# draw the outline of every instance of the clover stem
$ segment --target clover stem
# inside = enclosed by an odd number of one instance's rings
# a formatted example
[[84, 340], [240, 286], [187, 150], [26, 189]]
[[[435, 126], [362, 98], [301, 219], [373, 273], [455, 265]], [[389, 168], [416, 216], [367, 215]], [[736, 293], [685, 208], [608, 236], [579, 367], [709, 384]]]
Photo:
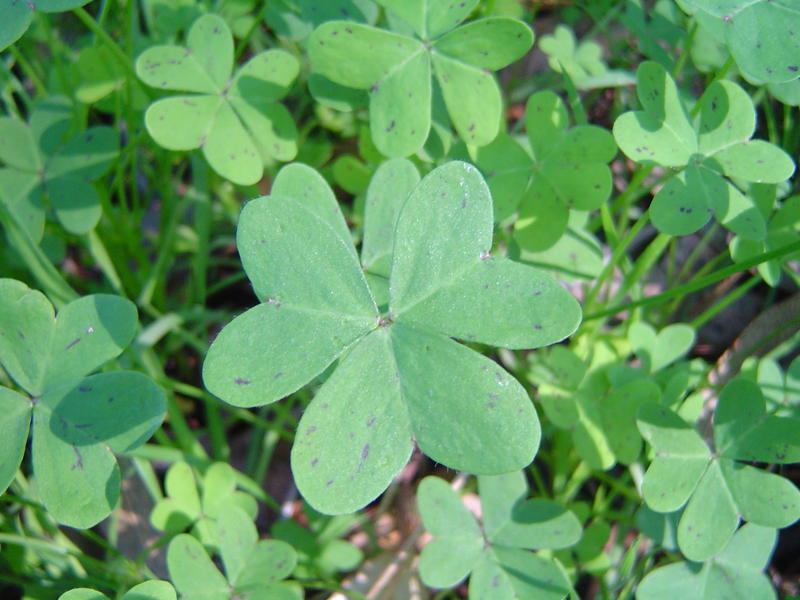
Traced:
[[[134, 64], [113, 39], [97, 21], [89, 15], [87, 11], [81, 7], [76, 7], [72, 12], [81, 22], [105, 44], [120, 64], [127, 72], [130, 77], [135, 83], [138, 79], [135, 69]], [[150, 96], [150, 92], [142, 87], [144, 93]]]

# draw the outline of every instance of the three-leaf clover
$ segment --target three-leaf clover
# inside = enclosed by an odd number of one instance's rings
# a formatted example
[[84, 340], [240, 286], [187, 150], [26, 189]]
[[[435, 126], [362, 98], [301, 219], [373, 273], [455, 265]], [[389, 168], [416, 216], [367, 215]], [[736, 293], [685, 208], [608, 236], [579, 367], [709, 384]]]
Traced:
[[647, 574], [637, 589], [636, 600], [671, 600], [677, 597], [687, 600], [711, 600], [721, 598], [748, 598], [770, 600], [776, 598], [775, 591], [770, 579], [763, 572], [769, 562], [777, 537], [776, 530], [746, 523], [733, 536], [722, 551], [702, 565], [685, 561], [658, 568]]
[[[121, 600], [176, 600], [176, 595], [175, 590], [171, 584], [165, 581], [155, 580], [150, 580], [137, 585], [132, 588], [121, 597]], [[108, 597], [103, 593], [87, 588], [76, 588], [62, 594], [58, 600], [108, 600]]]
[[3, 19], [0, 23], [0, 52], [16, 41], [27, 31], [33, 18], [33, 14], [36, 10], [49, 13], [66, 11], [87, 4], [90, 0], [38, 0], [34, 3], [26, 0], [8, 0], [3, 3], [2, 12]]
[[766, 233], [765, 220], [752, 200], [746, 196], [726, 177], [749, 182], [778, 183], [790, 177], [794, 171], [793, 161], [782, 149], [765, 141], [750, 139], [755, 129], [755, 112], [751, 98], [744, 90], [732, 82], [724, 80], [713, 82], [699, 100], [699, 111], [693, 124], [685, 110], [674, 81], [663, 67], [653, 62], [641, 63], [637, 73], [637, 89], [643, 110], [623, 113], [614, 123], [613, 132], [618, 145], [629, 158], [638, 162], [682, 169], [677, 175], [668, 181], [654, 197], [650, 209], [651, 221], [662, 232], [674, 235], [686, 235], [703, 227], [713, 213], [725, 227], [744, 238], [762, 240]]
[[258, 533], [250, 517], [239, 506], [230, 506], [221, 512], [218, 522], [219, 552], [226, 575], [220, 572], [197, 539], [187, 534], [179, 534], [170, 542], [167, 553], [167, 565], [171, 579], [183, 600], [233, 600], [244, 598], [251, 600], [299, 600], [300, 596], [292, 588], [280, 582], [293, 572], [296, 562], [295, 550], [288, 544], [278, 540], [258, 540]]
[[0, 490], [5, 490], [13, 479], [22, 459], [29, 431], [32, 426], [32, 462], [40, 498], [57, 521], [74, 527], [88, 528], [105, 518], [115, 506], [119, 495], [120, 472], [113, 453], [125, 453], [143, 444], [161, 424], [165, 410], [165, 399], [162, 391], [147, 377], [137, 372], [121, 371], [87, 375], [122, 352], [135, 334], [137, 319], [134, 304], [120, 297], [100, 294], [82, 297], [64, 306], [55, 317], [52, 305], [44, 295], [15, 280], [0, 279], [0, 363], [9, 375], [30, 397], [0, 386]]
[[800, 517], [800, 491], [788, 480], [778, 475], [747, 465], [742, 461], [782, 464], [800, 461], [800, 442], [797, 433], [800, 428], [800, 419], [767, 415], [761, 389], [753, 381], [738, 379], [728, 384], [720, 394], [714, 416], [714, 451], [710, 449], [694, 428], [666, 407], [653, 403], [642, 404], [637, 417], [640, 432], [655, 450], [655, 455], [644, 477], [642, 494], [649, 507], [658, 512], [672, 512], [685, 506], [678, 528], [678, 545], [689, 560], [702, 561], [708, 559], [724, 548], [738, 526], [740, 518], [758, 525], [776, 528], [788, 526]]
[[32, 111], [27, 124], [12, 117], [0, 117], [0, 159], [7, 167], [0, 170], [0, 201], [5, 203], [19, 223], [37, 243], [42, 237], [45, 218], [45, 201], [49, 200], [61, 224], [71, 233], [82, 234], [92, 230], [102, 214], [101, 201], [92, 181], [105, 174], [118, 154], [119, 138], [112, 128], [104, 126], [92, 127], [68, 138], [72, 120], [72, 110], [67, 99], [60, 96], [51, 96], [38, 103]]
[[369, 90], [369, 111], [372, 136], [377, 148], [386, 156], [401, 157], [415, 153], [423, 147], [431, 128], [432, 72], [435, 77], [454, 127], [465, 142], [478, 146], [488, 144], [498, 134], [503, 99], [491, 72], [504, 67], [524, 55], [533, 43], [533, 33], [525, 23], [506, 17], [488, 17], [457, 27], [477, 6], [478, 0], [433, 3], [402, 0], [381, 0], [382, 4], [407, 23], [417, 36], [413, 37], [347, 21], [330, 21], [317, 28], [309, 39], [308, 52], [314, 71], [341, 85], [352, 88]]
[[555, 244], [567, 228], [571, 209], [586, 211], [598, 209], [611, 193], [612, 179], [608, 164], [616, 154], [616, 146], [610, 133], [599, 126], [583, 125], [568, 129], [569, 118], [564, 104], [554, 92], [544, 91], [529, 96], [526, 109], [526, 122], [530, 151], [526, 150], [510, 136], [502, 134], [491, 144], [479, 150], [476, 162], [487, 175], [490, 188], [496, 199], [496, 218], [501, 221], [518, 209], [519, 217], [515, 224], [515, 238], [522, 247], [531, 250], [543, 250]]
[[800, 78], [800, 6], [793, 0], [718, 0], [714, 2], [704, 2], [700, 0], [677, 0], [684, 11], [695, 16], [699, 23], [718, 39], [726, 43], [739, 68], [744, 75], [755, 81], [770, 83], [788, 82]]
[[149, 48], [140, 55], [136, 63], [137, 74], [148, 85], [161, 89], [185, 91], [193, 94], [165, 98], [152, 103], [145, 114], [146, 128], [155, 141], [165, 148], [173, 150], [189, 150], [201, 148], [207, 161], [216, 172], [237, 184], [246, 185], [255, 183], [262, 178], [264, 165], [276, 160], [291, 160], [296, 154], [297, 129], [289, 111], [277, 101], [285, 96], [299, 71], [298, 59], [284, 51], [275, 49], [259, 52], [233, 74], [234, 58], [233, 38], [228, 26], [222, 18], [213, 14], [205, 14], [194, 22], [187, 35], [187, 47], [164, 45]]
[[202, 479], [202, 495], [198, 493], [197, 485], [192, 468], [186, 462], [175, 462], [167, 472], [164, 484], [167, 495], [156, 503], [150, 515], [150, 521], [156, 529], [172, 534], [184, 531], [191, 526], [193, 534], [208, 547], [215, 547], [217, 543], [216, 520], [221, 512], [230, 505], [237, 505], [254, 518], [257, 512], [256, 500], [248, 494], [236, 490], [235, 471], [226, 463], [213, 463], [206, 471]]
[[442, 479], [428, 476], [420, 483], [417, 496], [420, 514], [425, 528], [435, 537], [422, 550], [419, 565], [420, 576], [427, 585], [437, 588], [452, 587], [469, 575], [469, 599], [490, 598], [494, 600], [532, 599], [559, 600], [568, 594], [571, 586], [557, 563], [528, 550], [567, 548], [581, 538], [581, 525], [574, 514], [552, 501], [541, 499], [527, 499], [528, 488], [523, 471], [497, 476], [479, 476], [478, 481], [481, 500], [483, 526], [481, 527], [453, 489]]
[[[403, 203], [398, 216], [387, 210], [373, 216], [386, 221], [372, 229], [373, 207], [368, 206], [364, 231], [384, 231], [383, 246], [391, 250], [386, 309], [380, 310], [364, 274], [336, 199], [325, 181], [310, 168], [295, 164], [280, 171], [269, 196], [256, 199], [244, 206], [236, 235], [243, 266], [261, 303], [230, 322], [215, 339], [204, 362], [203, 375], [208, 390], [231, 404], [244, 407], [268, 404], [298, 390], [339, 358], [339, 364], [317, 393], [299, 423], [291, 458], [297, 487], [316, 511], [332, 514], [356, 511], [379, 495], [409, 459], [415, 443], [431, 458], [452, 468], [483, 474], [504, 473], [523, 467], [533, 459], [540, 437], [538, 418], [524, 388], [495, 362], [450, 338], [512, 348], [533, 348], [561, 340], [576, 329], [581, 315], [578, 302], [552, 279], [531, 267], [492, 255], [492, 197], [479, 171], [469, 164], [453, 161], [430, 172], [407, 197], [386, 201]], [[376, 242], [364, 240], [364, 248], [376, 251]]]

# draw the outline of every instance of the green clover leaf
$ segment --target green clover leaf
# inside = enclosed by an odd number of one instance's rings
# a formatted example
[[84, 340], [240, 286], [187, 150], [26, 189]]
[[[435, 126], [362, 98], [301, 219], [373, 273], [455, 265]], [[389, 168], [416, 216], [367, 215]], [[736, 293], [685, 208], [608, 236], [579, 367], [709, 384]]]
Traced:
[[[243, 265], [262, 303], [236, 318], [222, 330], [210, 348], [203, 369], [204, 382], [211, 393], [236, 406], [256, 406], [273, 402], [301, 388], [339, 358], [339, 365], [323, 385], [301, 419], [292, 454], [292, 468], [300, 491], [317, 511], [329, 514], [354, 512], [378, 496], [408, 460], [415, 441], [429, 457], [452, 468], [485, 474], [505, 473], [528, 465], [537, 450], [540, 434], [538, 420], [524, 388], [493, 361], [454, 341], [450, 337], [510, 348], [533, 348], [559, 341], [575, 330], [581, 318], [578, 303], [552, 279], [531, 267], [489, 254], [492, 244], [492, 197], [477, 169], [465, 163], [452, 162], [435, 169], [414, 187], [391, 227], [393, 208], [377, 213], [378, 227], [371, 226], [376, 204], [368, 205], [362, 259], [373, 265], [388, 260], [387, 310], [379, 310], [333, 193], [314, 169], [294, 164], [279, 172], [269, 196], [250, 201], [242, 211], [236, 238]], [[313, 239], [302, 233], [315, 230]]]
[[213, 463], [206, 471], [202, 479], [202, 496], [198, 491], [194, 473], [191, 467], [185, 462], [176, 462], [168, 470], [165, 479], [166, 496], [158, 501], [151, 512], [150, 517], [151, 524], [158, 530], [171, 534], [182, 532], [191, 526], [193, 534], [208, 548], [215, 548], [217, 544], [217, 520], [222, 510], [230, 505], [237, 505], [254, 519], [257, 512], [257, 504], [254, 498], [248, 494], [236, 490], [235, 471], [226, 463]]
[[693, 427], [669, 409], [654, 403], [642, 404], [637, 417], [639, 430], [656, 452], [644, 478], [642, 494], [649, 507], [658, 512], [672, 512], [686, 505], [678, 527], [678, 545], [689, 560], [702, 561], [708, 559], [724, 548], [738, 526], [740, 518], [755, 524], [775, 528], [788, 526], [800, 517], [800, 491], [789, 481], [778, 475], [747, 465], [741, 461], [783, 464], [800, 461], [800, 442], [797, 436], [800, 420], [796, 418], [770, 416], [765, 411], [765, 402], [759, 387], [750, 380], [738, 379], [728, 384], [720, 395], [714, 417], [714, 454]]
[[568, 594], [571, 586], [557, 563], [528, 550], [567, 548], [581, 538], [581, 525], [574, 514], [552, 501], [541, 499], [527, 499], [528, 489], [524, 473], [518, 471], [501, 476], [480, 476], [478, 480], [483, 518], [483, 529], [466, 508], [457, 494], [443, 479], [430, 476], [421, 481], [417, 494], [420, 515], [426, 529], [432, 534], [433, 540], [424, 547], [420, 556], [419, 571], [424, 584], [436, 588], [453, 587], [469, 575], [469, 598], [519, 599], [546, 599], [559, 600]]
[[60, 96], [51, 96], [38, 103], [31, 112], [28, 124], [12, 117], [0, 117], [0, 159], [7, 167], [0, 169], [0, 201], [7, 205], [13, 215], [34, 241], [38, 242], [43, 236], [46, 200], [51, 204], [61, 224], [71, 233], [83, 234], [92, 230], [98, 222], [102, 212], [100, 197], [92, 182], [106, 173], [118, 154], [119, 139], [113, 128], [102, 126], [92, 127], [67, 138], [73, 115], [68, 99]]
[[109, 514], [119, 497], [120, 472], [113, 454], [127, 452], [143, 444], [159, 426], [164, 416], [165, 400], [163, 393], [150, 379], [139, 373], [125, 370], [86, 376], [120, 354], [133, 337], [137, 323], [135, 306], [121, 297], [100, 294], [82, 297], [66, 305], [54, 316], [53, 307], [44, 295], [10, 279], [0, 279], [0, 363], [9, 375], [30, 397], [0, 386], [0, 405], [3, 409], [0, 421], [0, 490], [5, 490], [13, 479], [23, 456], [30, 426], [32, 430], [32, 460], [39, 496], [55, 519], [61, 523], [78, 528], [91, 527]]
[[258, 53], [234, 73], [233, 39], [229, 27], [221, 17], [208, 13], [195, 21], [187, 35], [187, 47], [157, 46], [145, 50], [136, 61], [137, 75], [147, 84], [155, 88], [190, 92], [194, 94], [168, 97], [152, 103], [145, 114], [145, 126], [158, 145], [171, 150], [189, 150], [201, 148], [207, 161], [216, 172], [237, 184], [246, 185], [255, 183], [262, 178], [264, 165], [276, 160], [291, 160], [296, 154], [297, 130], [289, 111], [277, 101], [285, 96], [299, 71], [298, 60], [286, 52], [274, 49]]
[[631, 72], [609, 70], [602, 58], [602, 48], [598, 43], [590, 40], [585, 40], [578, 43], [571, 28], [565, 25], [558, 25], [553, 34], [543, 35], [539, 41], [539, 48], [547, 55], [550, 68], [559, 73], [566, 72], [578, 90], [584, 90], [634, 84], [636, 79]]
[[0, 51], [5, 49], [19, 39], [27, 30], [33, 18], [34, 11], [50, 13], [67, 11], [85, 4], [90, 0], [38, 0], [34, 3], [20, 0], [10, 0], [4, 3], [2, 14], [3, 18], [0, 25]]
[[491, 144], [480, 149], [477, 154], [477, 164], [487, 175], [490, 188], [496, 200], [495, 217], [500, 222], [518, 209], [519, 217], [515, 224], [515, 239], [525, 250], [540, 251], [553, 246], [567, 229], [571, 209], [585, 211], [597, 209], [610, 196], [612, 185], [611, 173], [608, 164], [616, 155], [616, 146], [610, 133], [598, 126], [584, 125], [568, 129], [569, 118], [564, 104], [554, 92], [546, 91], [530, 95], [526, 108], [526, 121], [530, 151], [526, 150], [510, 136], [501, 133]]
[[167, 566], [171, 579], [183, 600], [232, 600], [245, 597], [251, 600], [298, 600], [299, 597], [293, 589], [280, 582], [290, 575], [296, 564], [296, 553], [290, 545], [278, 540], [258, 540], [258, 533], [250, 517], [239, 506], [227, 506], [221, 512], [218, 520], [219, 552], [225, 572], [225, 576], [219, 571], [200, 542], [189, 534], [179, 534], [172, 539], [167, 549]]
[[274, 30], [280, 35], [295, 41], [300, 41], [306, 39], [316, 27], [326, 22], [337, 19], [370, 24], [374, 24], [378, 17], [379, 10], [376, 4], [370, 0], [327, 0], [323, 3], [316, 0], [274, 0], [268, 4], [265, 14], [265, 19]]
[[695, 0], [677, 0], [684, 11], [695, 16], [700, 24], [727, 45], [741, 72], [748, 78], [758, 82], [775, 83], [789, 82], [800, 77], [800, 8], [794, 0], [753, 0], [745, 3], [740, 0], [720, 0], [712, 3]]
[[654, 373], [669, 365], [686, 354], [693, 346], [695, 339], [695, 331], [690, 325], [679, 323], [670, 324], [657, 333], [653, 327], [646, 323], [640, 321], [632, 324], [628, 333], [628, 337], [631, 347], [648, 371]]
[[314, 71], [338, 84], [352, 88], [369, 90], [370, 125], [374, 143], [382, 153], [391, 157], [405, 157], [422, 149], [431, 128], [432, 74], [436, 79], [451, 119], [460, 136], [468, 143], [480, 146], [491, 142], [498, 133], [502, 104], [500, 91], [491, 73], [520, 58], [532, 46], [533, 34], [525, 23], [506, 17], [489, 17], [458, 26], [474, 9], [478, 0], [456, 3], [436, 3], [381, 0], [383, 4], [412, 27], [416, 37], [391, 32], [366, 25], [344, 21], [329, 21], [316, 29], [309, 39], [309, 55]]
[[[137, 585], [132, 588], [122, 596], [121, 600], [176, 600], [177, 597], [174, 589], [171, 584], [165, 581], [155, 580], [150, 580]], [[88, 588], [75, 588], [59, 596], [59, 600], [109, 600], [106, 595]]]
[[636, 600], [669, 600], [679, 597], [688, 600], [710, 600], [720, 598], [748, 598], [770, 600], [776, 598], [775, 591], [770, 580], [763, 572], [767, 566], [777, 538], [775, 530], [747, 523], [737, 531], [720, 553], [701, 565], [684, 561], [658, 568], [647, 574], [637, 589]]
[[713, 213], [726, 228], [746, 239], [763, 240], [766, 233], [766, 223], [752, 199], [744, 195], [727, 177], [749, 182], [781, 183], [795, 172], [793, 160], [780, 148], [762, 140], [751, 140], [755, 127], [755, 111], [749, 95], [734, 83], [724, 80], [713, 82], [699, 100], [699, 112], [693, 124], [685, 110], [674, 81], [663, 67], [653, 62], [644, 62], [637, 71], [637, 91], [644, 110], [624, 113], [614, 123], [613, 132], [618, 145], [629, 158], [638, 162], [683, 169], [666, 183], [653, 199], [650, 210], [652, 222], [660, 231], [673, 235], [686, 235], [703, 227]]

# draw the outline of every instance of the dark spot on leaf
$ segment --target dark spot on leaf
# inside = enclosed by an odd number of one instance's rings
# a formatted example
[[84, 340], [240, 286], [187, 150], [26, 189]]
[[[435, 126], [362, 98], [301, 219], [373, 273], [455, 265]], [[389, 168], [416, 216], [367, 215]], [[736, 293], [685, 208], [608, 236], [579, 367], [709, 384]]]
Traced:
[[323, 403], [321, 406], [322, 409], [325, 410], [329, 408], [329, 404], [327, 403]]
[[396, 122], [395, 120], [392, 120], [388, 126], [387, 125], [386, 131], [387, 133], [391, 131], [395, 128]]
[[329, 480], [326, 482], [326, 486], [328, 486], [328, 487], [332, 485], [333, 484], [333, 480]]
[[361, 456], [362, 460], [366, 460], [368, 458], [369, 454], [370, 448], [369, 444], [365, 444], [363, 448], [362, 447]]
[[375, 417], [371, 417], [367, 422], [366, 425], [367, 427], [371, 427], [375, 424], [376, 420], [376, 418]]
[[540, 330], [542, 329], [542, 325], [538, 324], [535, 324], [533, 329]]
[[238, 385], [248, 385], [252, 382], [248, 379], [246, 379], [238, 377], [234, 379], [234, 383]]
[[792, 72], [797, 72], [799, 68], [797, 67], [799, 66], [790, 66], [786, 67]]
[[317, 428], [316, 426], [312, 426], [306, 429], [305, 435], [310, 435], [316, 432]]
[[79, 392], [88, 392], [92, 390], [93, 389], [89, 386], [80, 386], [78, 389]]
[[284, 376], [284, 372], [280, 371], [274, 375], [273, 379], [278, 379]]
[[312, 468], [316, 466], [318, 464], [319, 460], [318, 458], [314, 458], [311, 462], [310, 465]]
[[80, 452], [77, 447], [73, 445], [72, 447], [74, 452], [76, 456], [76, 461], [71, 468], [71, 470], [83, 470], [84, 467], [81, 453]]
[[68, 344], [66, 348], [67, 350], [73, 347], [81, 341], [81, 339], [82, 338], [78, 337]]
[[18, 331], [18, 335], [21, 340], [25, 340], [26, 338], [22, 331]]
[[112, 397], [108, 397], [106, 401], [108, 402], [106, 403], [112, 403], [114, 402], [114, 398]]

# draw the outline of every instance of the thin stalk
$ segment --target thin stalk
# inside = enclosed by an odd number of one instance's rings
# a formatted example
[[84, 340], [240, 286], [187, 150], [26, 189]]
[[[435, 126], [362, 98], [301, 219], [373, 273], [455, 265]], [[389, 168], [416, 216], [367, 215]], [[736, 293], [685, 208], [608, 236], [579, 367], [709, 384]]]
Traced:
[[36, 72], [33, 66], [22, 53], [15, 44], [13, 44], [8, 48], [15, 60], [20, 66], [25, 76], [29, 79], [36, 90], [38, 96], [47, 96], [47, 88]]
[[722, 299], [717, 301], [710, 307], [689, 323], [694, 329], [698, 329], [709, 321], [726, 308], [743, 296], [754, 286], [763, 280], [760, 274], [756, 274], [745, 282], [738, 285], [728, 294]]
[[615, 295], [615, 299], [624, 297], [631, 288], [642, 279], [645, 273], [649, 272], [652, 267], [658, 260], [672, 237], [669, 234], [659, 233], [648, 245], [635, 262], [632, 270], [629, 274], [625, 276], [623, 283]]
[[778, 249], [764, 253], [722, 269], [702, 278], [659, 294], [631, 302], [622, 304], [584, 316], [584, 322], [609, 316], [620, 312], [637, 308], [661, 303], [661, 302], [688, 294], [708, 286], [736, 273], [747, 270], [764, 262], [787, 255], [800, 250], [800, 240]]
[[86, 236], [86, 243], [88, 250], [116, 293], [123, 296], [126, 296], [123, 284], [117, 272], [113, 262], [105, 246], [96, 231], [92, 230]]
[[95, 34], [100, 41], [107, 47], [125, 70], [133, 81], [137, 81], [137, 76], [133, 62], [101, 25], [83, 8], [78, 7], [72, 10], [73, 14], [91, 31]]

